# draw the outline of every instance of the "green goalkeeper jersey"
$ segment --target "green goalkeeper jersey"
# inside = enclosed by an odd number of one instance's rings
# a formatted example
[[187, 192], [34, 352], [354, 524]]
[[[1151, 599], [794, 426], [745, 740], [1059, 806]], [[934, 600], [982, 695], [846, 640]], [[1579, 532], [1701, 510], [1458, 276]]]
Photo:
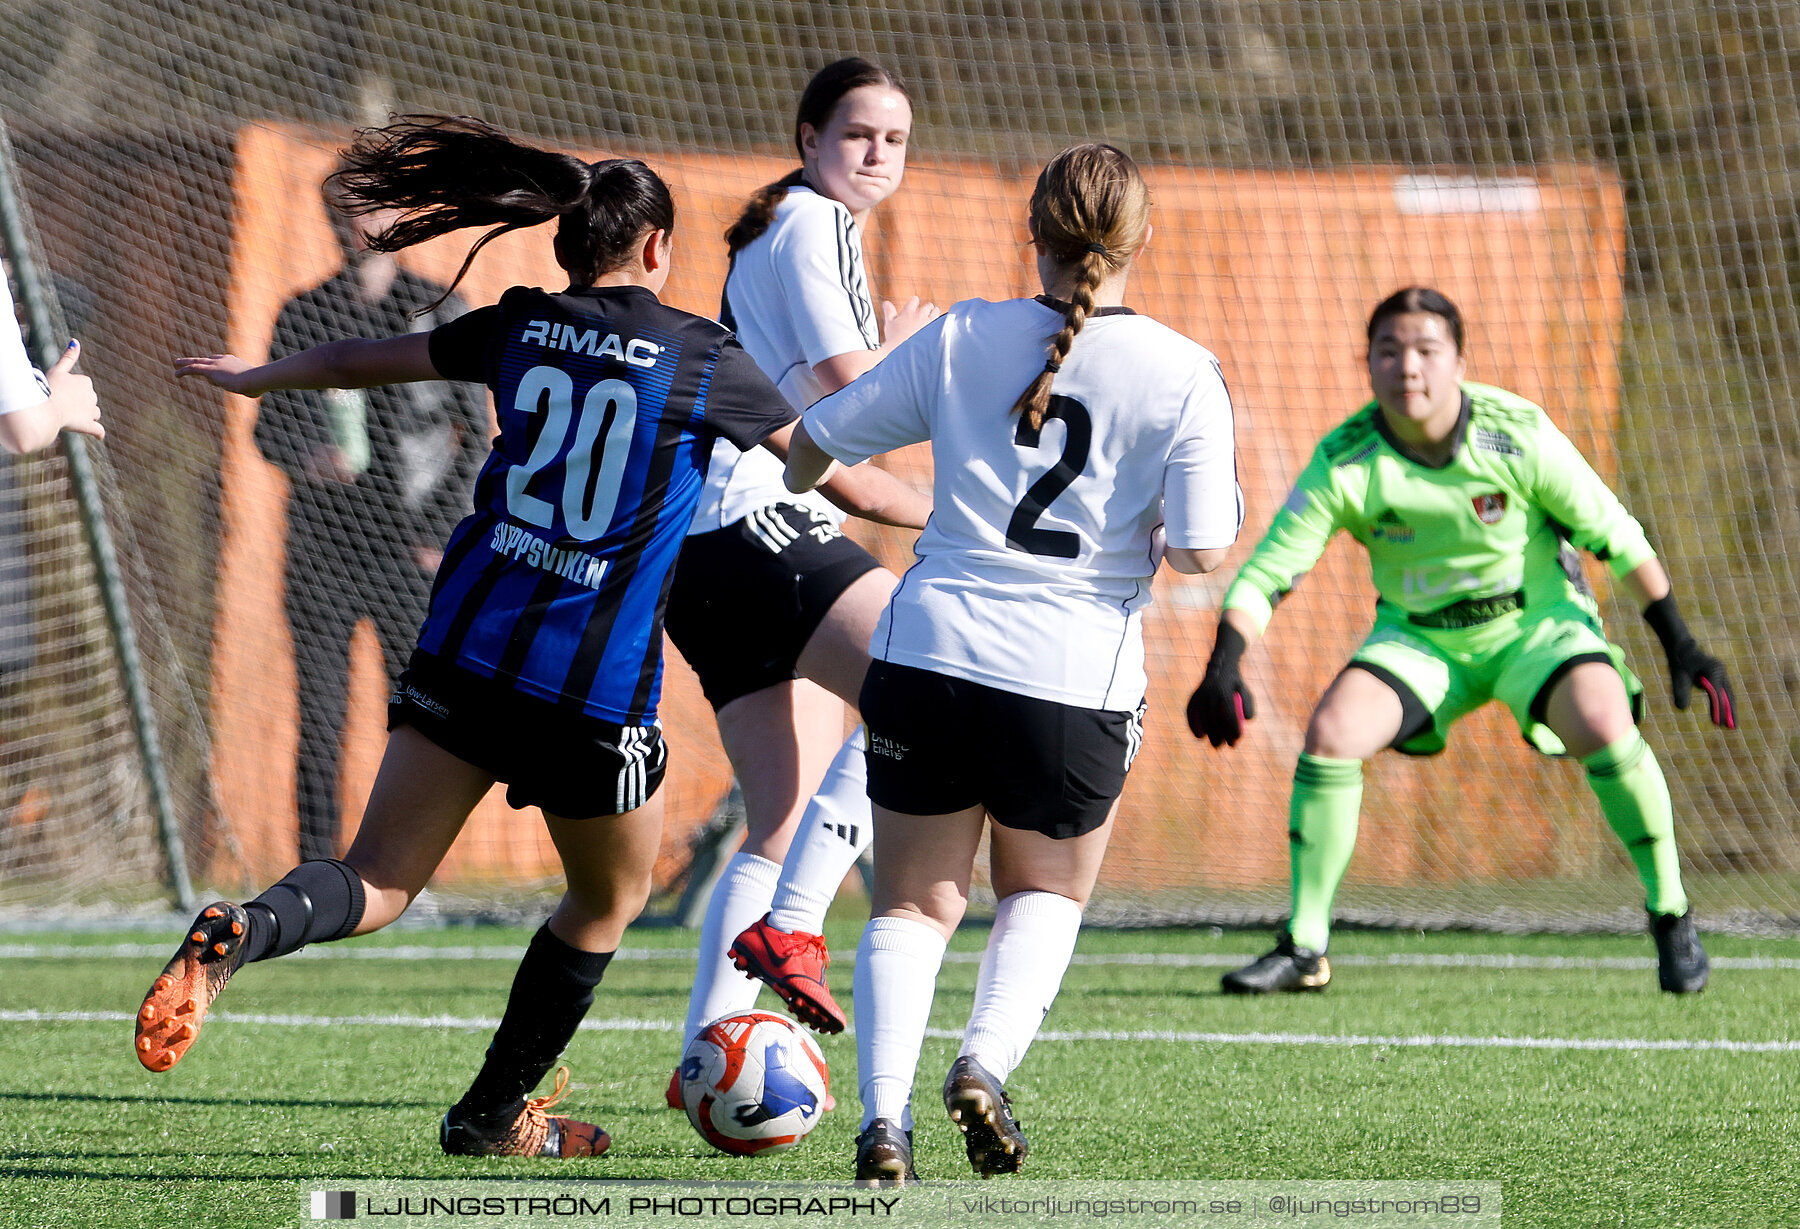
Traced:
[[1278, 600], [1316, 563], [1334, 532], [1345, 529], [1369, 551], [1373, 582], [1382, 600], [1411, 615], [1428, 615], [1471, 600], [1502, 599], [1521, 592], [1527, 612], [1574, 599], [1593, 604], [1571, 544], [1594, 553], [1621, 576], [1655, 556], [1642, 528], [1539, 406], [1499, 388], [1465, 383], [1454, 454], [1441, 468], [1419, 462], [1391, 435], [1378, 404], [1371, 402], [1322, 439], [1284, 504], [1225, 596], [1224, 607], [1245, 612], [1263, 630]]

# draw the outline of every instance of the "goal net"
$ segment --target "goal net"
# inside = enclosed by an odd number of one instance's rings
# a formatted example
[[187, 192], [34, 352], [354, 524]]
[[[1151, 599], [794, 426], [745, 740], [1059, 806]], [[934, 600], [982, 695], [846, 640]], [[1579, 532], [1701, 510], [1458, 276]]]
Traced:
[[[1341, 538], [1282, 608], [1244, 668], [1259, 710], [1245, 743], [1221, 753], [1191, 739], [1180, 713], [1205, 664], [1223, 591], [1322, 433], [1368, 399], [1361, 330], [1371, 305], [1400, 285], [1435, 285], [1470, 321], [1469, 376], [1538, 400], [1618, 490], [1666, 559], [1690, 625], [1732, 671], [1742, 729], [1725, 734], [1670, 706], [1661, 649], [1599, 564], [1590, 568], [1609, 626], [1648, 688], [1645, 729], [1672, 785], [1689, 892], [1703, 927], [1800, 928], [1800, 620], [1800, 412], [1800, 187], [1796, 9], [1761, 3], [1298, 0], [792, 4], [270, 0], [24, 0], [0, 7], [0, 103], [41, 240], [36, 254], [101, 393], [109, 437], [95, 452], [139, 634], [190, 874], [207, 887], [241, 893], [291, 866], [306, 822], [347, 846], [380, 758], [391, 657], [417, 617], [433, 543], [460, 505], [485, 432], [436, 392], [263, 405], [172, 378], [173, 356], [225, 350], [265, 358], [286, 304], [335, 275], [344, 257], [318, 189], [355, 127], [406, 112], [464, 112], [583, 156], [641, 155], [675, 186], [681, 228], [669, 302], [711, 315], [726, 271], [722, 232], [748, 192], [792, 168], [792, 110], [810, 73], [841, 54], [862, 54], [898, 70], [916, 103], [906, 184], [875, 213], [865, 243], [877, 297], [996, 298], [1036, 291], [1022, 219], [1042, 159], [1075, 140], [1118, 143], [1147, 169], [1157, 229], [1132, 283], [1131, 303], [1218, 352], [1233, 392], [1249, 524], [1227, 567], [1206, 578], [1161, 574], [1147, 623], [1152, 713], [1092, 914], [1122, 922], [1269, 923], [1286, 913], [1288, 786], [1311, 706], [1368, 629], [1374, 602], [1360, 548]], [[122, 908], [157, 899], [164, 871], [119, 677], [60, 456], [0, 461], [0, 910], [78, 898]], [[1379, 757], [1368, 770], [1359, 845], [1338, 913], [1373, 925], [1641, 929], [1641, 889], [1573, 764], [1534, 757], [1499, 706], [1459, 724], [1440, 758]], [[536, 813], [510, 810], [497, 792], [480, 805], [433, 887], [468, 908], [526, 897], [556, 882], [556, 861]], [[662, 712], [671, 750], [662, 885], [682, 874], [691, 835], [720, 806], [731, 776], [697, 683], [671, 649]], [[394, 529], [370, 535], [277, 418], [302, 412], [384, 486]], [[518, 282], [559, 286], [545, 228], [490, 245], [460, 290], [471, 306]], [[404, 268], [440, 283], [455, 272], [468, 236], [405, 254]], [[852, 527], [896, 571], [911, 557], [903, 534]], [[916, 448], [883, 463], [923, 485], [931, 456]]]

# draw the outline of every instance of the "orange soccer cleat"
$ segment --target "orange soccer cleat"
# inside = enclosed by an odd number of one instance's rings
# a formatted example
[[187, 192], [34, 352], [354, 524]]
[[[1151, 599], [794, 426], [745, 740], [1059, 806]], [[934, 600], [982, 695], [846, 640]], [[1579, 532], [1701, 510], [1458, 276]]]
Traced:
[[177, 952], [154, 982], [136, 1016], [135, 1052], [142, 1066], [153, 1072], [165, 1072], [178, 1063], [197, 1038], [210, 1006], [243, 962], [243, 944], [249, 920], [243, 907], [222, 900], [203, 908]]

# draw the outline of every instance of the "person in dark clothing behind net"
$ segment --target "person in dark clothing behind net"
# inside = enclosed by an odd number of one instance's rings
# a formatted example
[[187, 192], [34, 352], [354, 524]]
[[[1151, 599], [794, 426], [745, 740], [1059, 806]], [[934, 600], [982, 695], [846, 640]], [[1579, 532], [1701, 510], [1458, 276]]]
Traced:
[[[348, 695], [350, 642], [358, 621], [370, 619], [380, 644], [389, 686], [398, 678], [427, 611], [431, 586], [448, 535], [466, 510], [473, 481], [485, 452], [490, 419], [479, 386], [431, 382], [349, 390], [278, 390], [263, 397], [254, 436], [262, 455], [291, 479], [284, 606], [294, 646], [299, 714], [296, 796], [301, 860], [336, 857], [340, 838], [339, 769]], [[278, 317], [269, 355], [271, 361], [338, 338], [428, 332], [467, 310], [455, 295], [442, 300], [445, 288], [400, 269], [393, 254], [370, 251], [365, 240], [395, 220], [390, 212], [347, 217], [326, 190], [325, 206], [344, 253], [343, 268], [329, 280], [287, 302]]]

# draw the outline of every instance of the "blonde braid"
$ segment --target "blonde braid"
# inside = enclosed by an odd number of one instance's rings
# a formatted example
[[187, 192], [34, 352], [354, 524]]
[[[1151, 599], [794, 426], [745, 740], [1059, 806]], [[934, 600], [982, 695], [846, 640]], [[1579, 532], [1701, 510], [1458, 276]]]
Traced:
[[1030, 202], [1033, 243], [1064, 269], [1076, 272], [1064, 326], [1052, 341], [1047, 361], [1013, 406], [1033, 428], [1040, 428], [1047, 414], [1052, 383], [1095, 306], [1095, 292], [1109, 276], [1128, 267], [1147, 237], [1149, 200], [1143, 178], [1129, 157], [1110, 145], [1094, 144], [1066, 148], [1048, 163], [1038, 177]]
[[1051, 342], [1050, 353], [1044, 368], [1021, 395], [1012, 409], [1022, 414], [1034, 429], [1041, 429], [1046, 415], [1053, 381], [1072, 348], [1073, 342], [1095, 309], [1094, 294], [1106, 275], [1108, 263], [1104, 250], [1084, 252], [1081, 269], [1073, 290], [1064, 325]]

